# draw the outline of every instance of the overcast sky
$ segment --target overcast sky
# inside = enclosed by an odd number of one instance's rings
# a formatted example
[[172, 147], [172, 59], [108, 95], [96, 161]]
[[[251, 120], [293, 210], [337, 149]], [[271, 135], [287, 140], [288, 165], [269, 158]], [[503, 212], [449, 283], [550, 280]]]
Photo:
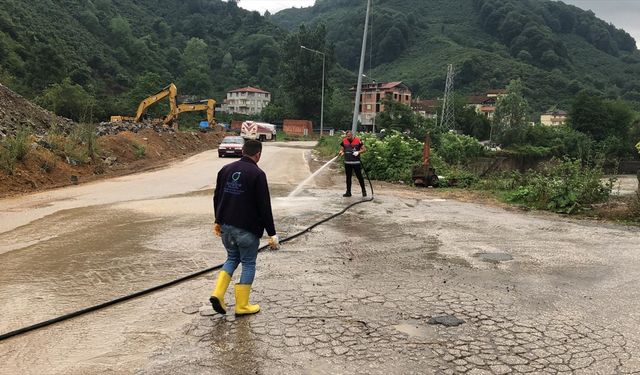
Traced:
[[616, 27], [626, 30], [636, 41], [640, 48], [640, 24], [638, 20], [640, 17], [640, 0], [563, 0], [563, 2], [577, 6], [584, 9], [589, 9], [593, 11], [597, 17], [614, 24]]
[[[563, 2], [577, 6], [584, 9], [591, 9], [598, 17], [623, 29], [633, 36], [640, 46], [640, 7], [640, 0], [562, 0]], [[307, 7], [313, 5], [316, 0], [240, 0], [239, 5], [240, 7], [251, 10], [256, 10], [263, 14], [266, 9], [273, 13], [283, 9], [294, 7]]]
[[312, 6], [315, 2], [315, 0], [240, 0], [239, 4], [238, 2], [239, 7], [250, 10], [256, 10], [263, 14], [265, 10], [269, 10], [269, 12], [274, 13], [283, 9], [295, 7], [299, 8], [304, 7]]

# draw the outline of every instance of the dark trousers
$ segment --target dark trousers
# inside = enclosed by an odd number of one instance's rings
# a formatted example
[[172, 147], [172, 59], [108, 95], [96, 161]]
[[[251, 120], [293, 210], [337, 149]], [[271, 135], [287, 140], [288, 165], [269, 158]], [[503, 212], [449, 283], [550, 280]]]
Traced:
[[363, 194], [366, 190], [364, 180], [362, 173], [362, 169], [360, 164], [345, 164], [346, 182], [346, 188], [347, 186], [346, 192], [351, 194], [352, 179], [352, 175], [354, 171], [360, 184]]

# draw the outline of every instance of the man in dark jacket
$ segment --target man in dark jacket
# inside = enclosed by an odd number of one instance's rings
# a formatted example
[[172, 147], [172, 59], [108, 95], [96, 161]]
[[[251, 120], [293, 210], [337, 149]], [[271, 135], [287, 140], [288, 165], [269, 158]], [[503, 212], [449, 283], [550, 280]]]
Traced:
[[345, 197], [351, 197], [352, 175], [354, 171], [361, 187], [363, 197], [367, 197], [364, 180], [361, 169], [360, 155], [366, 151], [366, 149], [363, 143], [358, 137], [354, 137], [352, 131], [346, 131], [346, 137], [341, 141], [339, 154], [344, 156], [344, 164], [346, 176], [346, 193], [342, 195]]
[[262, 143], [249, 139], [243, 146], [241, 159], [225, 166], [219, 171], [213, 199], [215, 215], [214, 232], [220, 237], [227, 251], [228, 257], [218, 277], [216, 286], [210, 298], [213, 309], [220, 314], [226, 314], [226, 307], [224, 297], [234, 271], [242, 263], [242, 271], [239, 283], [235, 284], [235, 295], [236, 299], [235, 314], [240, 315], [257, 313], [260, 309], [259, 305], [249, 305], [250, 293], [255, 274], [255, 268], [260, 238], [265, 230], [270, 237], [269, 246], [273, 249], [277, 249], [279, 244], [275, 229], [271, 207], [269, 190], [265, 173], [257, 166], [262, 150]]

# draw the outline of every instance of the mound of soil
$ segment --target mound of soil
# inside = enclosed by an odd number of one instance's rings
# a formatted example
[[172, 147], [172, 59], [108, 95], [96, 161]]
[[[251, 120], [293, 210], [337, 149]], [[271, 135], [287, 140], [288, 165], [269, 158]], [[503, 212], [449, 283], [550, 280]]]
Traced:
[[73, 122], [69, 119], [63, 118], [32, 103], [23, 97], [10, 90], [6, 87], [0, 84], [0, 140], [6, 136], [15, 134], [18, 129], [24, 127], [29, 127], [32, 133], [39, 135], [44, 135], [51, 127], [56, 127], [63, 132], [68, 132], [73, 126]]
[[29, 152], [23, 161], [18, 162], [12, 174], [0, 171], [0, 197], [4, 197], [33, 192], [111, 177], [153, 169], [200, 152], [216, 148], [224, 135], [222, 132], [188, 132], [158, 133], [148, 128], [137, 133], [125, 132], [98, 138], [99, 157], [87, 163], [76, 165], [70, 165], [65, 158], [54, 153], [33, 141]]
[[68, 134], [77, 124], [68, 119], [60, 117], [34, 104], [0, 84], [0, 141], [7, 136], [15, 135], [18, 130], [26, 127], [32, 135], [29, 140], [29, 151], [24, 159], [18, 162], [10, 174], [0, 169], [0, 197], [5, 197], [90, 181], [100, 178], [109, 177], [142, 171], [161, 166], [196, 153], [217, 147], [224, 134], [220, 131], [210, 132], [183, 132], [164, 127], [156, 127], [148, 124], [128, 123], [105, 123], [97, 126], [98, 155], [84, 164], [67, 158], [63, 145], [56, 148], [45, 141], [47, 133], [55, 127], [57, 134]]

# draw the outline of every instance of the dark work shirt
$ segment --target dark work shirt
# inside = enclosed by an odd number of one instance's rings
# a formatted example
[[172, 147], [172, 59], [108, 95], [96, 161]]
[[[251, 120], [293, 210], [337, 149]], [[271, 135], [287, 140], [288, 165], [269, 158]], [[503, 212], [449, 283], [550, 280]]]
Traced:
[[363, 145], [362, 141], [357, 137], [352, 138], [354, 139], [349, 140], [348, 138], [344, 138], [339, 145], [343, 148], [344, 154], [344, 160], [345, 164], [349, 164], [358, 165], [360, 164], [360, 156], [352, 155], [356, 151], [360, 151]]
[[214, 202], [215, 222], [219, 224], [225, 224], [249, 231], [259, 237], [263, 235], [265, 229], [270, 237], [276, 234], [271, 207], [270, 198], [266, 175], [253, 160], [247, 157], [243, 157], [238, 161], [228, 164], [221, 169], [218, 174], [213, 200]]

